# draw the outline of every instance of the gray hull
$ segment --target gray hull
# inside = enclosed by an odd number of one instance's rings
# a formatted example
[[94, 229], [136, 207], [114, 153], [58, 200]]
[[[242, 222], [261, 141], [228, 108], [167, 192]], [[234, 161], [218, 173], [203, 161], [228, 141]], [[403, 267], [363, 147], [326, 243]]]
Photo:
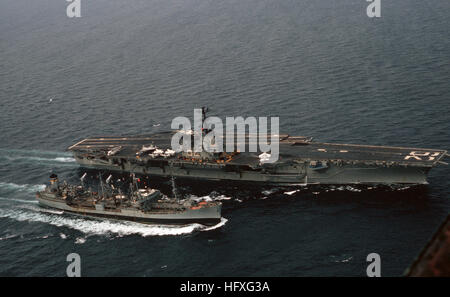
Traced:
[[221, 219], [221, 205], [211, 207], [196, 209], [191, 209], [183, 211], [157, 212], [159, 213], [143, 212], [138, 210], [125, 208], [108, 211], [109, 210], [97, 210], [92, 208], [80, 207], [72, 207], [60, 199], [47, 196], [43, 194], [38, 194], [37, 199], [41, 206], [62, 210], [66, 212], [71, 213], [88, 216], [108, 218], [145, 223], [183, 224], [192, 223], [199, 223], [207, 225], [217, 224]]
[[184, 164], [181, 166], [177, 166], [178, 164], [156, 167], [145, 165], [139, 165], [125, 162], [120, 166], [115, 164], [111, 161], [105, 161], [98, 159], [89, 160], [85, 158], [81, 158], [74, 154], [76, 161], [83, 167], [125, 172], [132, 172], [151, 175], [167, 177], [173, 176], [184, 178], [193, 178], [205, 180], [225, 180], [251, 182], [262, 182], [266, 183], [291, 185], [300, 184], [411, 184], [427, 184], [427, 175], [430, 168], [426, 167], [412, 167], [398, 166], [384, 167], [359, 164], [351, 165], [343, 165], [339, 166], [331, 164], [325, 169], [316, 170], [311, 168], [305, 164], [298, 164], [277, 168], [277, 172], [273, 174], [268, 172], [239, 170], [239, 172], [233, 171], [229, 171], [223, 165], [217, 164], [211, 164], [200, 166], [193, 164]]

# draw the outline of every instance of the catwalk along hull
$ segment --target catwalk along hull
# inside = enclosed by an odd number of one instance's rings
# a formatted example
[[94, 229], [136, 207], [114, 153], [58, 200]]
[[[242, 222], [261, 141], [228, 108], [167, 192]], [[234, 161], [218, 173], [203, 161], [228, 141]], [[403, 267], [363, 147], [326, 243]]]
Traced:
[[[172, 176], [186, 178], [194, 178], [208, 180], [224, 180], [281, 184], [289, 185], [294, 184], [426, 184], [428, 171], [439, 163], [445, 163], [440, 160], [445, 157], [447, 152], [443, 150], [415, 148], [338, 144], [298, 141], [299, 137], [293, 137], [286, 135], [280, 135], [280, 154], [278, 162], [261, 164], [258, 156], [261, 152], [250, 153], [244, 152], [235, 155], [225, 161], [197, 159], [183, 156], [179, 153], [172, 156], [151, 156], [139, 153], [143, 147], [151, 145], [163, 150], [169, 150], [171, 133], [162, 133], [148, 136], [119, 137], [105, 137], [85, 139], [69, 148], [73, 152], [75, 160], [82, 166], [92, 168], [138, 173], [161, 176]], [[116, 148], [114, 154], [109, 153]]]
[[130, 208], [112, 209], [98, 210], [93, 208], [78, 206], [73, 206], [69, 205], [64, 201], [56, 197], [52, 197], [53, 195], [40, 192], [41, 193], [37, 193], [37, 200], [41, 206], [57, 209], [66, 212], [85, 216], [107, 218], [144, 223], [180, 224], [197, 223], [208, 225], [213, 225], [219, 223], [221, 219], [221, 206], [220, 204], [214, 207], [208, 207], [196, 209], [192, 209], [175, 212], [173, 211], [145, 212]]

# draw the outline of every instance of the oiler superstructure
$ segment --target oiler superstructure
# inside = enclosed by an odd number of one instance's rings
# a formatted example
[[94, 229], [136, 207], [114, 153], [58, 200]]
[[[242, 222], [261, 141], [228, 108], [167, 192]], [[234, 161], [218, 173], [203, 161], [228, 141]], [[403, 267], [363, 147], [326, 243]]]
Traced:
[[95, 192], [80, 185], [70, 185], [65, 182], [60, 184], [56, 175], [52, 174], [50, 177], [50, 185], [36, 194], [38, 202], [43, 206], [62, 210], [66, 212], [89, 216], [101, 217], [145, 223], [153, 223], [176, 224], [198, 223], [208, 225], [214, 225], [221, 221], [221, 203], [213, 201], [200, 201], [192, 199], [184, 199], [170, 198], [162, 194], [159, 190], [153, 189], [138, 189], [134, 176], [130, 194], [125, 194], [113, 188], [105, 189], [103, 182], [99, 192]]

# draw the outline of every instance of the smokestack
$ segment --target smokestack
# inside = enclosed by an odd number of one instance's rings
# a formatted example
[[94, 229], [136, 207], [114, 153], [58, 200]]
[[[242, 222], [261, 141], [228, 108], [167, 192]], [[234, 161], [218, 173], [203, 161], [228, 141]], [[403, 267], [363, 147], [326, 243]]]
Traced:
[[50, 189], [53, 191], [57, 190], [59, 186], [58, 177], [56, 174], [51, 174], [50, 177]]

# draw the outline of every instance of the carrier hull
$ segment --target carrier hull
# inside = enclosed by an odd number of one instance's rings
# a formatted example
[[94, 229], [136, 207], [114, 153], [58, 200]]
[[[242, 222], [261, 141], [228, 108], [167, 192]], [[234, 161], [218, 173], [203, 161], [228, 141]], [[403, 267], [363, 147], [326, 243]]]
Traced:
[[[447, 152], [443, 150], [416, 148], [361, 145], [310, 142], [308, 143], [298, 142], [299, 137], [292, 137], [288, 135], [280, 135], [280, 156], [277, 162], [270, 164], [261, 164], [257, 154], [261, 152], [251, 153], [242, 152], [225, 162], [219, 162], [212, 160], [190, 160], [177, 155], [169, 157], [151, 157], [137, 155], [142, 146], [154, 145], [163, 150], [170, 149], [170, 141], [172, 133], [168, 132], [145, 136], [121, 137], [102, 137], [85, 139], [70, 147], [77, 162], [84, 167], [168, 177], [170, 176], [208, 180], [223, 180], [268, 183], [282, 185], [307, 184], [427, 184], [427, 175], [431, 168], [442, 162]], [[108, 155], [108, 150], [121, 147], [119, 151], [113, 155]]]
[[108, 170], [122, 172], [133, 172], [143, 174], [166, 177], [190, 178], [204, 180], [226, 180], [235, 181], [268, 183], [281, 185], [312, 184], [331, 184], [335, 185], [344, 184], [427, 184], [427, 175], [430, 168], [424, 167], [383, 167], [356, 165], [330, 166], [325, 170], [317, 171], [309, 168], [305, 165], [296, 165], [299, 173], [288, 173], [274, 174], [249, 171], [231, 172], [227, 171], [222, 168], [205, 167], [199, 168], [190, 164], [186, 164], [182, 167], [165, 166], [161, 167], [155, 167], [143, 165], [138, 165], [126, 163], [122, 166], [78, 158], [75, 154], [75, 158], [80, 165], [87, 168]]

